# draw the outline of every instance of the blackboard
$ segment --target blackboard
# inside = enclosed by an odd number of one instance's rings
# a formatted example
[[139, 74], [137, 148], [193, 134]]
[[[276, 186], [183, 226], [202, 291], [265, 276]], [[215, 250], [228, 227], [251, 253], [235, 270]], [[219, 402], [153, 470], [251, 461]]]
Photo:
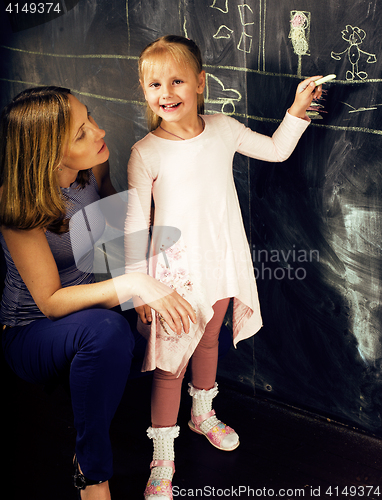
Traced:
[[304, 76], [335, 73], [338, 79], [326, 85], [324, 97], [310, 112], [312, 123], [289, 160], [282, 165], [268, 164], [236, 155], [234, 173], [256, 273], [265, 327], [253, 338], [244, 342], [232, 351], [220, 368], [220, 376], [244, 391], [263, 394], [272, 399], [303, 408], [382, 436], [382, 342], [381, 327], [382, 315], [381, 252], [382, 230], [382, 180], [380, 167], [382, 155], [382, 23], [382, 2], [378, 0], [322, 0], [318, 2], [298, 0], [208, 0], [148, 0], [144, 2], [136, 0], [81, 0], [77, 2], [60, 2], [61, 13], [37, 22], [37, 14], [20, 16], [5, 11], [10, 2], [5, 1], [1, 18], [0, 43], [1, 70], [0, 77], [2, 106], [21, 90], [29, 86], [53, 84], [68, 87], [88, 106], [99, 125], [106, 130], [113, 180], [118, 191], [127, 189], [126, 168], [131, 146], [147, 133], [144, 105], [137, 78], [137, 58], [144, 45], [166, 33], [182, 34], [195, 40], [201, 48], [207, 74], [206, 113], [226, 112], [261, 133], [273, 133], [293, 99], [296, 85]]

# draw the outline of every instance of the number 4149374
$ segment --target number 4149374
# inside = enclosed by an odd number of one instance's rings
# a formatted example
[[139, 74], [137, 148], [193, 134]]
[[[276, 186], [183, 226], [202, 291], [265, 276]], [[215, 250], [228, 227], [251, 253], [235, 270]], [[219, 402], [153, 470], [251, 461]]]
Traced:
[[11, 14], [13, 13], [20, 14], [18, 13], [31, 14], [42, 14], [57, 13], [61, 13], [61, 7], [60, 3], [41, 2], [37, 3], [9, 3], [6, 8], [5, 11]]
[[356, 497], [359, 499], [365, 497], [374, 498], [382, 496], [382, 491], [379, 486], [376, 487], [372, 486], [360, 486], [340, 487], [330, 487], [325, 491], [325, 495], [331, 497], [339, 497], [341, 494], [341, 497]]

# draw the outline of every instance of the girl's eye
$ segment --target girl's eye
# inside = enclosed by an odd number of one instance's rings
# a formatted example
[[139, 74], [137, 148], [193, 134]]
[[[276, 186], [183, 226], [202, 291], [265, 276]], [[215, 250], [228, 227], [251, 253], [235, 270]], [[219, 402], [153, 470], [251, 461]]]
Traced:
[[174, 80], [175, 85], [176, 84], [178, 84], [182, 83], [182, 80]]
[[152, 83], [148, 86], [151, 88], [155, 88], [159, 87], [159, 83]]

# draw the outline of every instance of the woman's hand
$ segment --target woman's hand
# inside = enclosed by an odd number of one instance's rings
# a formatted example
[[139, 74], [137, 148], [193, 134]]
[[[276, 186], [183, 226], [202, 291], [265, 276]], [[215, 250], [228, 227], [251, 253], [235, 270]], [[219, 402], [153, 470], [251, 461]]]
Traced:
[[313, 100], [321, 97], [322, 91], [322, 84], [316, 87], [314, 82], [322, 77], [320, 75], [318, 76], [311, 77], [301, 82], [300, 83], [297, 88], [294, 102], [289, 110], [289, 114], [296, 117], [304, 119], [306, 116], [306, 111], [310, 106]]
[[127, 301], [135, 296], [141, 297], [141, 305], [145, 305], [145, 310], [152, 308], [159, 313], [170, 328], [181, 335], [183, 325], [184, 332], [188, 333], [190, 324], [189, 320], [196, 323], [196, 316], [190, 304], [172, 289], [146, 274], [137, 272], [122, 275], [102, 282], [62, 287], [57, 266], [48, 243], [44, 230], [40, 229], [27, 230], [15, 230], [2, 228], [2, 232], [14, 262], [24, 282], [32, 296], [36, 304], [45, 316], [54, 320], [78, 311], [94, 307], [112, 308]]
[[154, 309], [163, 319], [173, 331], [180, 335], [183, 328], [186, 334], [189, 332], [190, 320], [194, 323], [196, 322], [196, 315], [191, 305], [176, 292], [159, 281], [148, 275], [141, 273], [133, 273], [136, 293], [133, 299], [135, 308], [141, 320], [145, 324], [152, 322], [152, 314], [151, 309]]

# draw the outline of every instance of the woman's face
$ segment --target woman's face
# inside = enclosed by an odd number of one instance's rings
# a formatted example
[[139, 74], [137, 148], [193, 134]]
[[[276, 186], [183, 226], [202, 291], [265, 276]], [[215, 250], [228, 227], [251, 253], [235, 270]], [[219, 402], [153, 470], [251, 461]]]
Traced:
[[71, 125], [69, 141], [65, 151], [63, 159], [60, 164], [60, 168], [76, 171], [85, 170], [91, 168], [108, 160], [109, 156], [109, 151], [106, 144], [103, 139], [105, 135], [105, 131], [99, 128], [97, 124], [91, 116], [86, 106], [80, 102], [77, 98], [70, 94], [68, 96], [70, 102], [71, 114]]

